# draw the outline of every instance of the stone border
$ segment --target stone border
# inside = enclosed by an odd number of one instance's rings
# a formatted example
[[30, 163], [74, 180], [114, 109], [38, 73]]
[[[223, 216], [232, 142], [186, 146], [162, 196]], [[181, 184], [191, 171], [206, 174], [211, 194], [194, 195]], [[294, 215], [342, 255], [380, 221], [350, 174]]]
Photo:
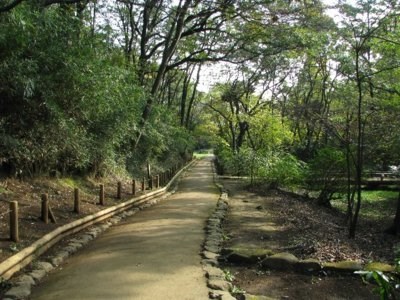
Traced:
[[[166, 186], [160, 189], [132, 199], [117, 205], [108, 208], [65, 225], [59, 227], [44, 236], [19, 252], [0, 263], [0, 280], [8, 280], [17, 272], [21, 270], [62, 239], [68, 236], [78, 232], [92, 225], [102, 222], [107, 219], [111, 219], [107, 223], [100, 226], [103, 229], [89, 230], [87, 234], [83, 234], [84, 237], [82, 243], [74, 243], [70, 244], [68, 250], [61, 253], [54, 262], [56, 265], [65, 259], [69, 254], [73, 253], [83, 245], [92, 239], [99, 233], [109, 227], [105, 224], [114, 224], [118, 222], [124, 217], [135, 214], [125, 211], [131, 209], [143, 209], [158, 203], [157, 197], [163, 196], [163, 199], [171, 195], [167, 191], [176, 187], [179, 178], [182, 173], [194, 164], [197, 160], [193, 160], [178, 171]], [[120, 214], [119, 217], [115, 215]], [[27, 283], [23, 281], [25, 285]], [[76, 245], [81, 244], [81, 246]]]
[[207, 279], [207, 285], [209, 289], [209, 299], [235, 300], [237, 299], [230, 294], [232, 287], [231, 283], [226, 280], [226, 274], [219, 267], [219, 261], [218, 261], [222, 247], [222, 243], [224, 239], [224, 234], [222, 228], [222, 223], [226, 216], [228, 209], [228, 194], [224, 187], [217, 182], [217, 176], [213, 162], [212, 164], [214, 184], [220, 189], [220, 196], [217, 202], [215, 210], [207, 220], [207, 224], [205, 228], [206, 236], [202, 252], [202, 263], [204, 272]]
[[220, 269], [218, 260], [224, 236], [222, 228], [222, 223], [225, 218], [228, 208], [227, 200], [228, 196], [226, 192], [222, 192], [218, 200], [215, 211], [211, 215], [207, 222], [207, 225], [205, 229], [206, 233], [206, 237], [203, 248], [202, 254], [203, 258], [202, 261], [203, 269], [207, 278], [207, 285], [210, 290], [209, 295], [210, 299], [214, 299], [231, 300], [236, 299], [229, 292], [232, 288], [231, 283], [226, 280], [226, 274]]

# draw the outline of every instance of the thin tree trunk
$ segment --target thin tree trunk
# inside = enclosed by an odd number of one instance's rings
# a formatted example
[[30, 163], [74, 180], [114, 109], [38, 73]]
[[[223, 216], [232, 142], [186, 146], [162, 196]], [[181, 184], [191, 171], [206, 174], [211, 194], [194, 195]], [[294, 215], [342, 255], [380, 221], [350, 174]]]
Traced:
[[197, 89], [200, 80], [201, 66], [200, 64], [197, 71], [196, 80], [194, 86], [194, 87], [189, 103], [187, 110], [185, 123], [185, 127], [188, 129], [190, 124], [192, 108], [193, 108], [194, 100], [196, 99]]
[[349, 234], [350, 239], [355, 237], [355, 236], [361, 204], [361, 197], [362, 199], [361, 191], [363, 164], [363, 141], [362, 118], [362, 101], [363, 103], [362, 86], [361, 77], [359, 67], [359, 49], [357, 49], [356, 54], [356, 72], [358, 95], [358, 99], [357, 122], [358, 133], [357, 142], [357, 149], [356, 172], [356, 193], [357, 197], [356, 202], [356, 206], [350, 223]]
[[399, 190], [396, 212], [393, 222], [392, 226], [385, 230], [386, 233], [397, 235], [400, 235], [400, 188]]

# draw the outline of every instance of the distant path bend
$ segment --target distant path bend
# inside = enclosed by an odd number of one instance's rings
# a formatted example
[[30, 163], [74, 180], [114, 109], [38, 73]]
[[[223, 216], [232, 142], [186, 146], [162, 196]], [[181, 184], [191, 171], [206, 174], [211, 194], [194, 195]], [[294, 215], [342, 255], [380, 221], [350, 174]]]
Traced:
[[30, 299], [86, 300], [117, 299], [164, 300], [201, 300], [208, 299], [208, 290], [202, 268], [200, 255], [201, 245], [204, 240], [204, 229], [205, 221], [215, 207], [218, 197], [218, 191], [213, 182], [213, 177], [210, 159], [200, 161], [191, 168], [181, 180], [177, 193], [157, 205], [140, 212], [108, 230], [77, 254], [68, 259], [61, 269], [53, 273], [38, 286], [34, 288]]

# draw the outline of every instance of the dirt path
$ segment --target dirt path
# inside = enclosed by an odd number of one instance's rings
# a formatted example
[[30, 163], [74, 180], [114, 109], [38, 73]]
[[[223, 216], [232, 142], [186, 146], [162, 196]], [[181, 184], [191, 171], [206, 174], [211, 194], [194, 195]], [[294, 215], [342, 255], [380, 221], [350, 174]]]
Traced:
[[178, 192], [160, 204], [139, 213], [109, 230], [79, 253], [70, 259], [32, 291], [31, 299], [83, 299], [87, 300], [94, 299], [153, 299], [208, 299], [208, 291], [202, 268], [200, 264], [201, 258], [199, 254], [204, 237], [203, 227], [208, 216], [215, 207], [218, 196], [218, 191], [213, 182], [211, 165], [209, 160], [202, 160], [189, 170], [179, 184]]

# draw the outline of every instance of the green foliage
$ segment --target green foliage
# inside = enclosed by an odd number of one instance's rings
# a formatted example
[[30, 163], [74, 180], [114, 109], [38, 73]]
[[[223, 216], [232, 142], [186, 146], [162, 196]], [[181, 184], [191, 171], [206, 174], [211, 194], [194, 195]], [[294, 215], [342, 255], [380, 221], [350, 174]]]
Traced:
[[[367, 219], [373, 219], [378, 220], [385, 221], [392, 217], [396, 208], [397, 202], [398, 192], [392, 191], [383, 191], [379, 190], [375, 191], [367, 191], [363, 190], [362, 193], [363, 204], [363, 208], [360, 212], [360, 217]], [[347, 208], [346, 197], [344, 193], [335, 193], [332, 198], [333, 198], [330, 204], [344, 213], [346, 213]]]
[[346, 161], [345, 156], [342, 151], [331, 147], [326, 147], [319, 150], [309, 164], [308, 182], [311, 189], [317, 190], [321, 191], [319, 197], [321, 202], [329, 202], [335, 192], [344, 192], [346, 187], [346, 181], [344, 180], [346, 177]]
[[224, 274], [225, 280], [229, 282], [233, 282], [235, 278], [235, 277], [230, 270], [223, 270]]
[[271, 151], [264, 156], [259, 159], [259, 163], [262, 163], [259, 166], [256, 174], [264, 181], [268, 182], [271, 187], [301, 185], [304, 181], [307, 168], [305, 163], [299, 160], [293, 155], [289, 153], [281, 151]]
[[135, 155], [128, 159], [128, 169], [132, 172], [139, 169], [143, 162], [147, 162], [156, 167], [159, 161], [163, 162], [164, 168], [167, 169], [183, 159], [188, 159], [194, 151], [195, 145], [195, 141], [191, 134], [186, 128], [179, 126], [179, 121], [175, 116], [174, 112], [170, 111], [165, 107], [159, 105], [154, 107], [152, 118], [146, 125], [145, 129], [143, 132], [142, 141], [136, 150]]
[[235, 285], [232, 285], [230, 289], [230, 292], [235, 295], [241, 295], [246, 293], [246, 291], [245, 291], [241, 288]]
[[[399, 286], [399, 280], [396, 276], [392, 276], [384, 273], [380, 271], [358, 271], [354, 273], [361, 275], [363, 279], [367, 282], [373, 282], [379, 286], [373, 290], [379, 295], [381, 300], [396, 299], [395, 291]], [[398, 270], [396, 272], [398, 275]], [[397, 266], [398, 268], [398, 263]]]
[[222, 174], [228, 174], [240, 176], [250, 176], [252, 183], [268, 183], [271, 187], [286, 186], [291, 186], [303, 184], [307, 171], [307, 165], [303, 162], [299, 160], [293, 155], [287, 152], [277, 150], [273, 151], [261, 151], [257, 152], [249, 148], [244, 148], [238, 153], [233, 153], [227, 146], [222, 144], [216, 151], [218, 167]]
[[69, 173], [73, 172], [103, 174], [105, 170], [124, 164], [127, 157], [131, 152], [144, 95], [142, 90], [136, 83], [132, 71], [127, 70], [121, 55], [117, 49], [110, 49], [101, 40], [101, 36], [90, 36], [83, 23], [68, 7], [52, 7], [38, 11], [34, 6], [22, 5], [8, 14], [0, 16], [0, 22], [3, 26], [0, 30], [0, 40], [4, 42], [0, 50], [0, 79], [3, 83], [0, 89], [2, 107], [7, 109], [0, 111], [0, 150], [0, 161], [6, 164], [12, 170], [20, 170], [25, 175], [45, 174], [53, 170]]
[[264, 109], [257, 114], [253, 116], [249, 119], [249, 126], [251, 131], [252, 143], [253, 147], [258, 151], [263, 151], [267, 149], [276, 149], [285, 148], [293, 142], [293, 134], [291, 131], [286, 119], [268, 109]]

